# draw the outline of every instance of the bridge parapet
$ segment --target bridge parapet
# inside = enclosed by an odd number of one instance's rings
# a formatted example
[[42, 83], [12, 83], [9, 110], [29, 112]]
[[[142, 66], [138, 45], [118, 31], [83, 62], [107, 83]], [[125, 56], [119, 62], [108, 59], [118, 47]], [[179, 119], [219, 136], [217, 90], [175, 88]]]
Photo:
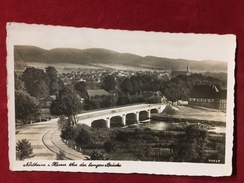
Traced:
[[122, 123], [124, 127], [126, 124], [126, 115], [132, 113], [133, 113], [137, 116], [135, 116], [136, 119], [135, 120], [138, 124], [139, 120], [139, 116], [141, 111], [146, 111], [147, 113], [147, 118], [149, 119], [151, 115], [151, 111], [152, 109], [156, 109], [158, 113], [161, 113], [166, 106], [166, 104], [139, 104], [141, 105], [137, 105], [122, 107], [117, 107], [112, 109], [108, 109], [90, 112], [77, 115], [76, 118], [78, 122], [78, 124], [85, 124], [89, 126], [91, 126], [93, 121], [100, 120], [104, 120], [107, 128], [110, 128], [110, 119], [113, 117], [120, 116], [122, 119]]

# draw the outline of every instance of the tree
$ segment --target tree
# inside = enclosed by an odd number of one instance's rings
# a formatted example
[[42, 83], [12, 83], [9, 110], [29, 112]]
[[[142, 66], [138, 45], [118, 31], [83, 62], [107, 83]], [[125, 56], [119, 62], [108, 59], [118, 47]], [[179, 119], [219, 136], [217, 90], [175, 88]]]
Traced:
[[69, 123], [67, 118], [63, 115], [61, 115], [58, 120], [58, 123], [59, 129], [63, 129], [68, 126], [69, 126]]
[[131, 94], [133, 91], [133, 87], [131, 82], [129, 78], [125, 78], [121, 84], [120, 87], [121, 91], [125, 94]]
[[132, 94], [140, 93], [141, 89], [140, 83], [136, 76], [132, 76], [130, 79], [130, 81], [132, 85]]
[[20, 120], [24, 125], [26, 123], [33, 118], [38, 116], [40, 113], [39, 103], [38, 100], [33, 97], [32, 97], [27, 93], [25, 91], [19, 90], [21, 91], [15, 91], [15, 115], [16, 119]]
[[97, 109], [101, 108], [101, 101], [99, 97], [97, 96], [95, 96], [93, 97], [88, 100], [86, 100], [85, 109], [88, 110]]
[[83, 147], [87, 146], [87, 145], [91, 144], [91, 139], [90, 135], [85, 129], [81, 128], [77, 128], [76, 131], [75, 141], [77, 145], [79, 145]]
[[14, 73], [15, 81], [14, 79], [15, 86], [15, 90], [21, 91], [19, 90], [21, 90], [25, 91], [25, 87], [23, 81], [21, 80], [19, 75], [15, 72]]
[[201, 125], [191, 125], [187, 127], [186, 128], [185, 132], [183, 135], [179, 135], [179, 136], [173, 149], [174, 154], [173, 157], [174, 161], [187, 162], [204, 162], [205, 156], [204, 152], [204, 148], [207, 142], [208, 136], [208, 131]]
[[72, 139], [75, 137], [75, 134], [73, 126], [72, 127], [70, 123], [69, 125], [65, 126], [61, 129], [61, 134], [60, 135], [61, 139], [67, 140]]
[[73, 127], [67, 118], [63, 115], [62, 114], [59, 118], [58, 123], [59, 128], [61, 132], [60, 137], [65, 140], [73, 139], [75, 136], [74, 128]]
[[66, 115], [64, 116], [68, 117], [68, 121], [70, 124], [74, 124], [76, 123], [76, 119], [75, 116], [82, 108], [81, 100], [80, 98], [75, 91], [67, 87], [64, 87], [64, 88], [60, 90], [56, 100], [53, 101], [50, 107], [50, 111], [51, 115]]
[[120, 105], [124, 105], [132, 103], [131, 102], [131, 96], [129, 94], [125, 95], [127, 94], [122, 94], [118, 97], [117, 104]]
[[33, 152], [33, 149], [30, 142], [26, 139], [24, 139], [22, 140], [20, 142], [20, 139], [17, 143], [16, 148], [16, 155], [17, 159], [22, 160], [27, 159], [25, 158], [30, 158]]
[[107, 75], [104, 79], [102, 83], [102, 89], [106, 90], [107, 91], [116, 89], [115, 88], [117, 83], [116, 82], [115, 77], [111, 75]]
[[23, 73], [21, 79], [24, 83], [26, 89], [28, 93], [32, 96], [36, 98], [45, 97], [49, 95], [49, 91], [48, 87], [50, 83], [50, 81], [43, 69], [37, 69], [33, 67], [28, 67], [30, 68], [26, 68], [26, 69]]
[[46, 73], [49, 78], [55, 80], [58, 76], [58, 71], [54, 68], [56, 67], [50, 66], [49, 66], [45, 68]]
[[161, 92], [165, 95], [167, 99], [173, 102], [177, 101], [178, 100], [188, 100], [190, 92], [193, 86], [198, 84], [211, 85], [215, 85], [219, 87], [218, 89], [220, 89], [223, 83], [224, 82], [210, 76], [205, 76], [201, 74], [193, 74], [189, 76], [181, 75], [180, 75], [175, 78], [173, 78], [169, 81], [164, 84], [161, 88]]
[[87, 83], [83, 81], [81, 81], [74, 84], [74, 89], [80, 94], [86, 91], [87, 89]]
[[116, 105], [117, 101], [116, 97], [113, 95], [104, 95], [102, 96], [101, 97], [101, 102], [100, 106], [103, 108], [108, 107], [112, 107]]
[[48, 83], [49, 85], [48, 84], [49, 92], [50, 94], [54, 94], [58, 92], [63, 86], [64, 85], [62, 80], [58, 77], [58, 72], [54, 67], [50, 66], [45, 68], [46, 74], [50, 82]]

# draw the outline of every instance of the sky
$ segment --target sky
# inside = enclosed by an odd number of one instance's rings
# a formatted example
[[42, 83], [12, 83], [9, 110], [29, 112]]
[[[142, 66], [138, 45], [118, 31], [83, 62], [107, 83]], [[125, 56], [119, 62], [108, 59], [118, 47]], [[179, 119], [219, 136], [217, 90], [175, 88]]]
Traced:
[[172, 58], [177, 59], [179, 58], [199, 61], [203, 60], [222, 61], [228, 62], [234, 60], [235, 53], [236, 39], [234, 35], [201, 34], [195, 34], [191, 33], [187, 34], [179, 33], [166, 33], [156, 32], [134, 31], [103, 29], [80, 28], [57, 26], [52, 26], [32, 24], [14, 23], [9, 23], [7, 26], [7, 43], [13, 45], [31, 45], [40, 47], [45, 49], [62, 48], [76, 48], [80, 49], [95, 48], [103, 48], [113, 50], [122, 53], [130, 53], [145, 56], [151, 55], [152, 56]]

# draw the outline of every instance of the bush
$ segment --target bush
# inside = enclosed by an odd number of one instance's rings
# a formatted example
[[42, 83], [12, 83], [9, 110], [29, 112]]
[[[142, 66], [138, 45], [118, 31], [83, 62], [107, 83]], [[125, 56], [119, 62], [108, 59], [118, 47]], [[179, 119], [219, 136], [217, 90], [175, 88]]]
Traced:
[[163, 111], [164, 115], [165, 114], [173, 115], [176, 114], [176, 110], [172, 108], [172, 106], [167, 105], [165, 109]]
[[63, 139], [68, 140], [73, 139], [73, 138], [75, 134], [74, 135], [74, 130], [72, 126], [68, 126], [64, 127], [61, 131], [60, 137]]
[[22, 140], [17, 142], [16, 149], [16, 156], [18, 160], [23, 160], [27, 158], [30, 158], [33, 152], [33, 149], [30, 142], [26, 139], [24, 139]]
[[65, 155], [64, 151], [60, 150], [58, 154], [56, 156], [56, 160], [65, 160]]
[[120, 130], [118, 130], [115, 135], [115, 138], [117, 141], [128, 142], [130, 137], [133, 136], [133, 132], [129, 132]]
[[61, 130], [66, 128], [67, 126], [71, 126], [67, 118], [63, 115], [61, 115], [58, 120], [58, 125], [60, 130], [61, 128]]
[[91, 139], [90, 135], [85, 129], [81, 128], [77, 128], [76, 131], [75, 139], [74, 139], [76, 144], [81, 146], [84, 147], [90, 144], [91, 144]]
[[98, 152], [98, 151], [95, 150], [91, 152], [93, 153], [90, 154], [90, 160], [105, 160], [106, 159], [103, 154]]
[[131, 103], [134, 103], [132, 104], [137, 103], [141, 103], [145, 102], [144, 98], [140, 97], [142, 96], [135, 95], [131, 95]]
[[146, 145], [142, 147], [138, 147], [136, 154], [139, 156], [146, 157], [150, 157], [152, 155], [153, 151], [153, 150], [152, 146], [148, 145]]
[[115, 142], [111, 141], [106, 141], [104, 144], [104, 148], [107, 153], [110, 153], [115, 151], [116, 150], [116, 146]]
[[150, 104], [157, 103], [161, 103], [161, 97], [156, 96], [156, 97], [149, 98], [145, 101]]

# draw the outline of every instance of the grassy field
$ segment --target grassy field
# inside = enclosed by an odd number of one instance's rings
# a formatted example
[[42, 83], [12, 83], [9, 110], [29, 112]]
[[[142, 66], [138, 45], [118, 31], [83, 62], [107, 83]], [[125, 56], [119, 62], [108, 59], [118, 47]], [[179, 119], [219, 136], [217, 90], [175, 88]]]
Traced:
[[172, 106], [172, 108], [175, 112], [172, 113], [174, 114], [168, 114], [165, 112], [164, 112], [160, 114], [153, 114], [156, 116], [163, 116], [168, 117], [166, 116], [171, 116], [175, 118], [179, 118], [194, 119], [199, 120], [216, 121], [226, 123], [226, 112], [223, 110], [207, 108], [203, 107], [195, 106], [190, 106], [186, 105], [188, 106]]

